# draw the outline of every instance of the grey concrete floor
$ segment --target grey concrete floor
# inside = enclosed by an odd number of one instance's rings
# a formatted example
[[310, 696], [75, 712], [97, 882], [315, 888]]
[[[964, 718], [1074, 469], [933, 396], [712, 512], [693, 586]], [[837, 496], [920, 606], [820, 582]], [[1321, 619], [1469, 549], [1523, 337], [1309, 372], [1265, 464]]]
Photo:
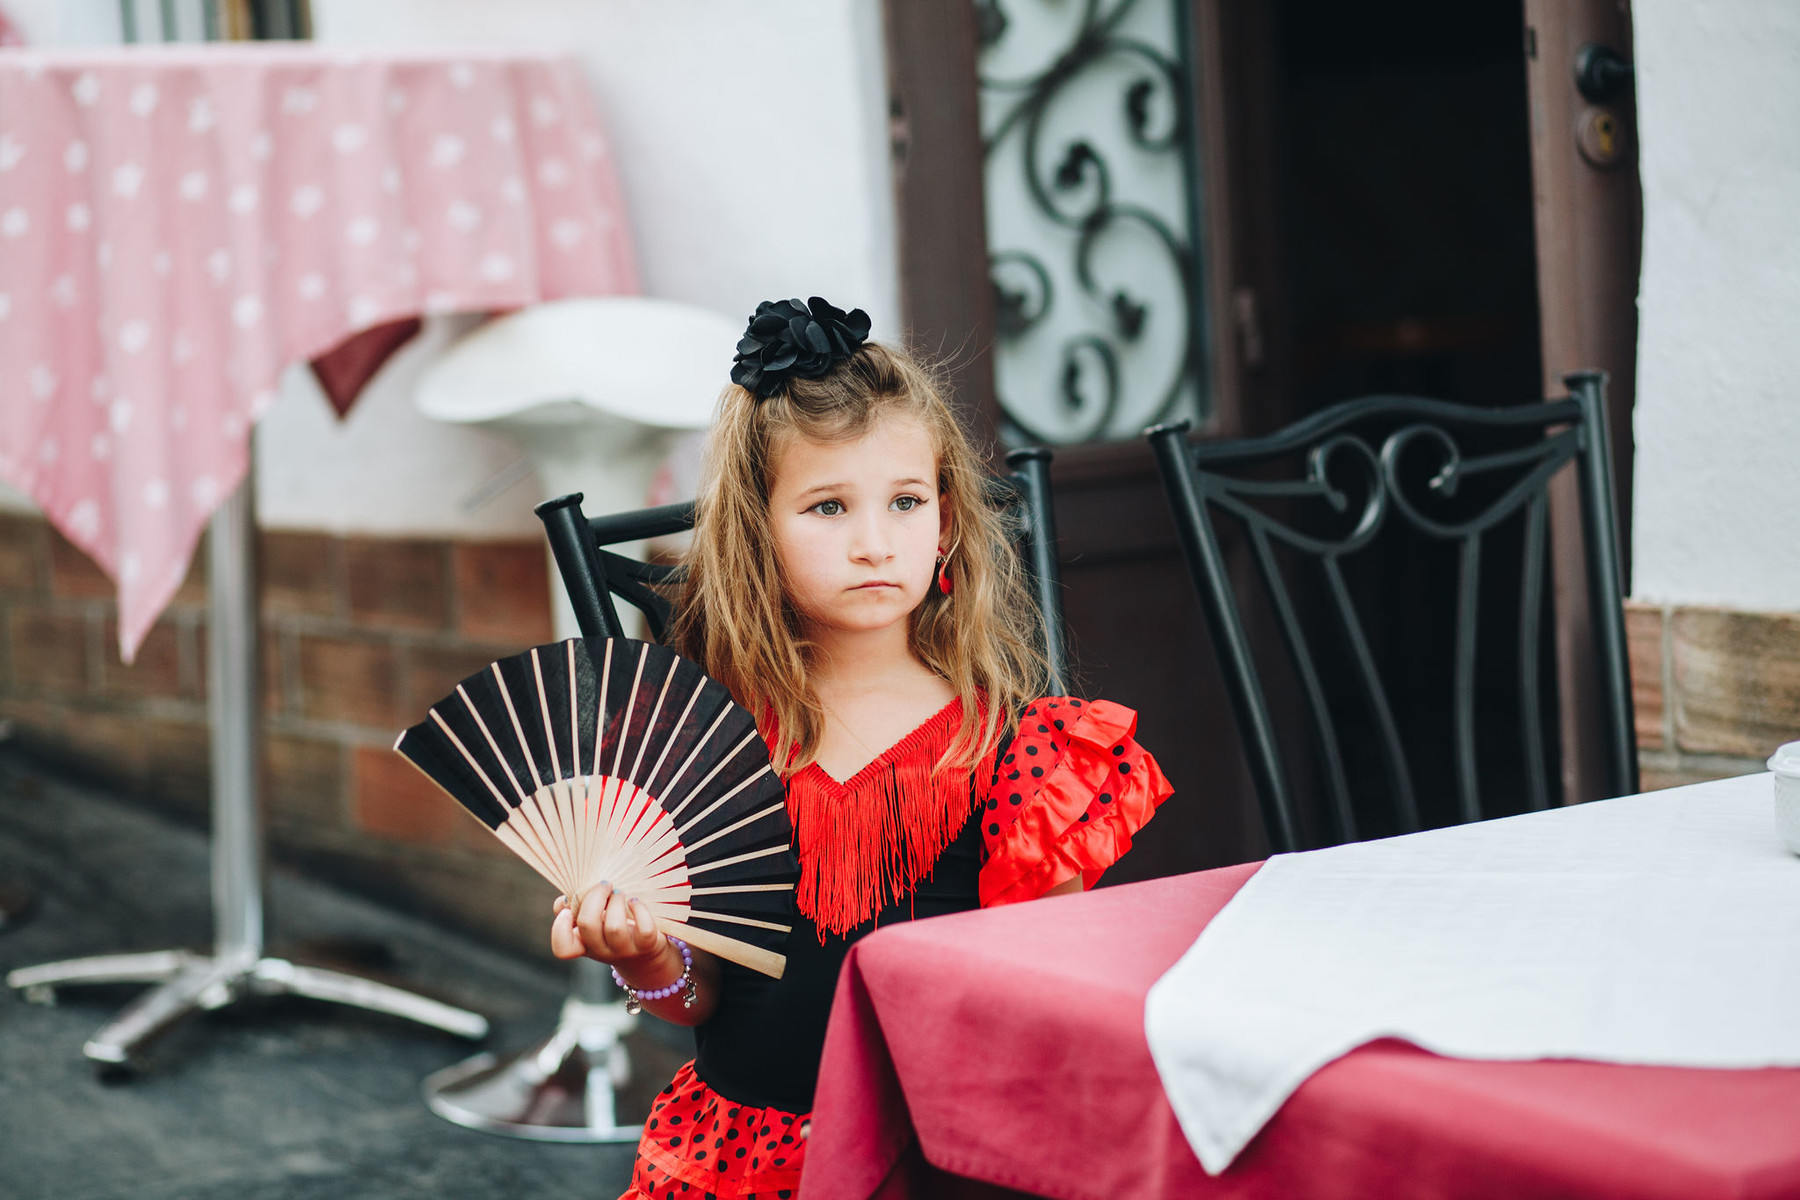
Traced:
[[[53, 1008], [28, 1003], [0, 988], [0, 1198], [12, 1200], [221, 1200], [244, 1197], [278, 1200], [562, 1198], [615, 1198], [629, 1180], [630, 1145], [567, 1146], [523, 1141], [462, 1129], [431, 1114], [419, 1097], [421, 1079], [474, 1053], [470, 1043], [395, 1020], [300, 1000], [268, 1000], [191, 1019], [157, 1043], [146, 1070], [120, 1078], [102, 1078], [80, 1052], [84, 1041], [139, 989], [64, 990]], [[0, 884], [23, 883], [38, 893], [36, 912], [0, 933], [0, 974], [15, 967], [91, 954], [184, 947], [206, 950], [212, 938], [206, 835], [95, 789], [49, 774], [13, 751], [0, 749]], [[331, 943], [379, 951], [396, 981], [483, 1013], [495, 1026], [486, 1046], [503, 1053], [529, 1044], [552, 1029], [569, 977], [555, 962], [529, 963], [276, 868], [270, 872], [269, 952], [295, 956]], [[641, 1063], [666, 1075], [681, 1058], [676, 1031], [649, 1030], [632, 1038]]]

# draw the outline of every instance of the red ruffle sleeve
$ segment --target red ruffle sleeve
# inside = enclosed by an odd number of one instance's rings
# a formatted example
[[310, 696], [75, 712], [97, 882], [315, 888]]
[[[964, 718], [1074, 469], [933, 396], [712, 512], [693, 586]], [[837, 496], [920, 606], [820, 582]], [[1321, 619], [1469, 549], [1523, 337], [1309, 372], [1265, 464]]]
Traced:
[[1033, 702], [1022, 714], [1018, 731], [990, 782], [980, 811], [986, 856], [978, 881], [982, 907], [1034, 899], [1077, 875], [1088, 888], [1131, 846], [1132, 838], [1173, 790], [1155, 761], [1135, 740], [1136, 712], [1108, 701], [1050, 697]]

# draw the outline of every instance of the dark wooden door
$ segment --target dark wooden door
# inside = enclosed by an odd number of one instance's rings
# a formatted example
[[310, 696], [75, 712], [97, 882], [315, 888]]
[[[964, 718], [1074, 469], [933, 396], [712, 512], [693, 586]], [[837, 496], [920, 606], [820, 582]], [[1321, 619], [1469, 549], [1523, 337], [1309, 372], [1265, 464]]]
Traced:
[[[1629, 589], [1637, 295], [1640, 264], [1642, 197], [1637, 167], [1635, 91], [1627, 73], [1589, 68], [1586, 96], [1576, 76], [1584, 48], [1591, 56], [1611, 52], [1617, 65], [1631, 62], [1632, 45], [1629, 0], [1524, 0], [1544, 388], [1557, 395], [1563, 373], [1591, 368], [1607, 371], [1610, 441], [1627, 593]], [[1597, 737], [1599, 696], [1593, 674], [1580, 666], [1593, 660], [1577, 499], [1570, 479], [1553, 496], [1553, 531], [1564, 800], [1572, 803], [1604, 795], [1601, 740]]]
[[[1527, 10], [1612, 7], [1612, 0], [1393, 0], [1351, 7], [1322, 0], [1192, 0], [1185, 10], [1192, 62], [1186, 101], [1204, 192], [1199, 328], [1210, 405], [1199, 434], [1226, 438], [1268, 432], [1337, 399], [1393, 390], [1485, 404], [1529, 401], [1564, 367], [1598, 363], [1629, 380], [1629, 354], [1606, 359], [1539, 339], [1572, 303], [1586, 314], [1574, 328], [1619, 331], [1614, 301], [1586, 294], [1593, 274], [1636, 272], [1617, 252], [1572, 281], [1546, 269], [1541, 314], [1539, 265], [1589, 234], [1567, 222], [1595, 209], [1593, 181], [1570, 180], [1571, 199], [1546, 211], [1537, 127], [1567, 127], [1565, 116], [1543, 117], [1540, 93], [1573, 70], [1546, 64], [1542, 30], [1532, 59]], [[1119, 881], [1255, 858], [1267, 852], [1236, 731], [1155, 472], [1140, 439], [1057, 447], [1053, 469], [1070, 635], [1085, 688], [1140, 710], [1140, 732], [1178, 786], [1176, 796], [1110, 880]], [[991, 440], [1001, 425], [988, 350], [999, 336], [979, 192], [983, 152], [975, 71], [982, 22], [1040, 0], [889, 0], [887, 8], [903, 299], [911, 338], [925, 349], [958, 348], [953, 377], [972, 428]], [[1559, 619], [1575, 598], [1559, 595]]]

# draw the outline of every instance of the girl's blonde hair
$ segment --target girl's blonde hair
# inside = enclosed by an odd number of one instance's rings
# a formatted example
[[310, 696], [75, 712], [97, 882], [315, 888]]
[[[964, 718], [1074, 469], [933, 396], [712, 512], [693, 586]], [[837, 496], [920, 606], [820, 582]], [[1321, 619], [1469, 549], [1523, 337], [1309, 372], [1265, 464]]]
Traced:
[[931, 372], [897, 349], [868, 341], [819, 379], [789, 378], [774, 395], [760, 400], [736, 383], [725, 388], [707, 444], [695, 532], [670, 640], [676, 651], [697, 662], [761, 718], [772, 718], [779, 734], [774, 761], [785, 776], [813, 761], [824, 726], [824, 711], [809, 678], [809, 648], [781, 577], [771, 527], [769, 504], [775, 458], [791, 438], [826, 444], [855, 440], [884, 420], [897, 417], [917, 420], [930, 436], [938, 459], [938, 490], [951, 518], [950, 597], [933, 586], [909, 618], [910, 647], [920, 662], [947, 680], [962, 701], [962, 725], [939, 765], [970, 768], [995, 749], [1008, 722], [1046, 686], [1042, 625], [1012, 541], [1009, 518], [985, 499], [985, 470]]

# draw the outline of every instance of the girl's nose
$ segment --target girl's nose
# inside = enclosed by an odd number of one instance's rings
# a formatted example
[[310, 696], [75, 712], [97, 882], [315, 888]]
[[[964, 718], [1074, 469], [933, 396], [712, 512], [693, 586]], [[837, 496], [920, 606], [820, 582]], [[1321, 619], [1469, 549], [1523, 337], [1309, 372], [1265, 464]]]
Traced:
[[892, 541], [879, 518], [872, 519], [866, 518], [855, 522], [851, 551], [852, 559], [859, 562], [876, 563], [884, 562], [892, 557]]

